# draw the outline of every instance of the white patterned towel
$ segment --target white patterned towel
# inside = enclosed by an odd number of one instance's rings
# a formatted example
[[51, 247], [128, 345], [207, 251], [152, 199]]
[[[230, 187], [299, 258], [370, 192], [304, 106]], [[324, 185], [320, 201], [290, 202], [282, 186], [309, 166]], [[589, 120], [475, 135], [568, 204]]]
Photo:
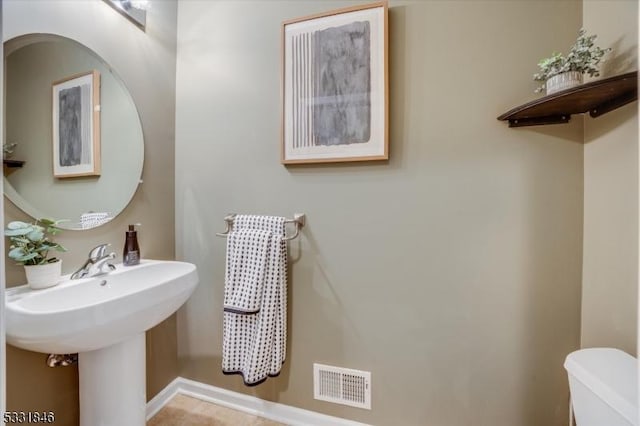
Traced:
[[81, 214], [80, 223], [82, 229], [89, 229], [98, 226], [107, 222], [111, 220], [110, 214], [106, 212], [89, 212]]
[[239, 215], [234, 218], [233, 228], [228, 236], [225, 280], [222, 371], [226, 374], [241, 374], [246, 385], [253, 386], [261, 383], [269, 377], [277, 376], [286, 357], [286, 315], [287, 307], [286, 264], [285, 217]]

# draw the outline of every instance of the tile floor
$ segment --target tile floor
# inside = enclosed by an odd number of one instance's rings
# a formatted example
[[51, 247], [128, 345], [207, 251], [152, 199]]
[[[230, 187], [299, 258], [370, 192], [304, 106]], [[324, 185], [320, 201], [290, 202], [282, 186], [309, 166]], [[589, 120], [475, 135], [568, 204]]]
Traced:
[[227, 408], [184, 395], [179, 394], [174, 397], [153, 417], [147, 422], [147, 426], [285, 426], [280, 423]]

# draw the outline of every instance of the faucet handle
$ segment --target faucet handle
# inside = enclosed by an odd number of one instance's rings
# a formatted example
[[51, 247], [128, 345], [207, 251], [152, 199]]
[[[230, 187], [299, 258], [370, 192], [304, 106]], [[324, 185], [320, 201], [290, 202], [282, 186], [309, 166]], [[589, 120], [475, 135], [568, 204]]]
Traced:
[[96, 275], [107, 273], [116, 269], [116, 266], [108, 261], [115, 259], [116, 254], [112, 252], [98, 260], [95, 265], [98, 271]]
[[94, 261], [104, 257], [106, 249], [111, 244], [107, 243], [106, 244], [102, 244], [92, 249], [89, 254], [89, 258]]

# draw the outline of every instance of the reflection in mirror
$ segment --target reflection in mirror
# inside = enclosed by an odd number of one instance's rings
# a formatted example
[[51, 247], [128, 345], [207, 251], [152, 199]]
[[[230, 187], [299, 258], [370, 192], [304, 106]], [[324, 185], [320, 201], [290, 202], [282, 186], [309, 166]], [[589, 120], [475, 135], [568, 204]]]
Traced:
[[[122, 81], [106, 63], [90, 49], [72, 40], [54, 35], [33, 34], [20, 37], [7, 41], [4, 46], [5, 60], [5, 144], [15, 144], [11, 158], [4, 161], [4, 190], [7, 197], [26, 213], [35, 218], [44, 217], [69, 220], [60, 226], [69, 229], [89, 229], [107, 222], [121, 212], [133, 197], [141, 178], [144, 153], [144, 146], [142, 128], [134, 102]], [[53, 171], [53, 107], [52, 84], [76, 75], [96, 71], [100, 74], [99, 100], [101, 173], [95, 176], [56, 178]], [[81, 115], [82, 109], [78, 108], [77, 115]]]

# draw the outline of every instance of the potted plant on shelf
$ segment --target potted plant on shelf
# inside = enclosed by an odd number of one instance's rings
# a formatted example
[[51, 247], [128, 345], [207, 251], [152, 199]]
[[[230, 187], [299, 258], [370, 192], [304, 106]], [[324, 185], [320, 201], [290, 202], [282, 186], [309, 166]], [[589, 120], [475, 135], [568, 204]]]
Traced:
[[592, 77], [596, 77], [600, 75], [598, 66], [604, 54], [612, 50], [609, 48], [603, 49], [594, 45], [597, 35], [587, 36], [585, 30], [581, 29], [578, 34], [578, 38], [570, 50], [566, 57], [559, 53], [553, 53], [551, 57], [543, 59], [537, 64], [541, 71], [533, 75], [533, 80], [545, 82], [534, 91], [538, 93], [544, 90], [549, 94], [564, 90], [582, 84], [583, 80], [583, 74], [587, 74]]
[[24, 266], [28, 284], [32, 289], [40, 289], [54, 286], [60, 281], [62, 260], [53, 257], [49, 258], [48, 254], [50, 250], [62, 252], [67, 251], [63, 246], [53, 241], [51, 237], [62, 231], [57, 225], [61, 222], [48, 219], [38, 219], [32, 224], [19, 221], [10, 222], [4, 232], [10, 241], [8, 256], [19, 264]]

